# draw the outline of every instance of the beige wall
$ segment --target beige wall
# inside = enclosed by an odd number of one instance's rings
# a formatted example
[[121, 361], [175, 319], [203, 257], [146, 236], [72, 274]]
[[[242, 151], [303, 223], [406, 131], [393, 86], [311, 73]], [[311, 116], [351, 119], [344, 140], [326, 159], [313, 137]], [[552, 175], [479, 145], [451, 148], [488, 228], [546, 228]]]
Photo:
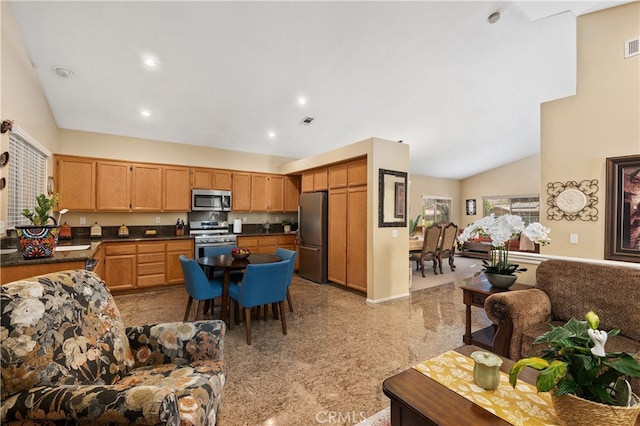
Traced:
[[[623, 52], [624, 41], [640, 35], [640, 3], [635, 2], [629, 4], [582, 16], [577, 21], [578, 75], [577, 95], [544, 104], [541, 111], [541, 184], [544, 188], [547, 183], [597, 179], [599, 183], [598, 200], [598, 220], [594, 222], [572, 221], [548, 221], [543, 218], [543, 223], [552, 229], [552, 244], [546, 247], [544, 253], [594, 259], [604, 259], [606, 181], [605, 176], [605, 158], [640, 153], [640, 55], [624, 60]], [[578, 244], [569, 244], [570, 233], [578, 234]]]
[[[489, 197], [531, 195], [540, 195], [540, 203], [541, 216], [544, 215], [546, 203], [545, 191], [540, 188], [540, 155], [535, 155], [465, 179], [461, 182], [462, 188], [459, 201], [459, 206], [461, 213], [461, 224], [465, 226], [482, 217], [482, 197]], [[465, 203], [466, 199], [475, 199], [477, 204], [476, 215], [466, 215]]]
[[[14, 120], [14, 125], [18, 126], [51, 152], [55, 152], [58, 148], [57, 127], [38, 79], [29, 59], [10, 6], [8, 2], [2, 0], [0, 4], [1, 24], [1, 37], [0, 96], [0, 120]], [[0, 191], [0, 220], [6, 224], [7, 218], [7, 190]], [[9, 143], [8, 134], [0, 135], [0, 152], [8, 151]], [[4, 167], [0, 172], [2, 177], [8, 178], [8, 167]], [[48, 170], [52, 170], [50, 161]]]
[[409, 218], [415, 219], [422, 210], [422, 195], [439, 196], [447, 198], [452, 198], [452, 206], [450, 216], [453, 222], [460, 225], [464, 212], [461, 212], [459, 200], [460, 200], [462, 186], [460, 180], [439, 178], [412, 174], [409, 178]]

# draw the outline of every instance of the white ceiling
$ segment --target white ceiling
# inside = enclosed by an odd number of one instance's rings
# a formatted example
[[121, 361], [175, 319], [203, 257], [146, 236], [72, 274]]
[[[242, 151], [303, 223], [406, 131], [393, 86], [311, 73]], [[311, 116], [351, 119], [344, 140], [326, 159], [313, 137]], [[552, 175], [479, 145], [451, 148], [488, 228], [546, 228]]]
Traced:
[[[119, 1], [49, 2], [12, 1], [12, 7], [28, 51], [59, 128], [71, 129], [299, 158], [314, 155], [370, 137], [399, 140], [410, 145], [412, 174], [460, 179], [540, 152], [540, 103], [575, 94], [576, 16], [629, 1], [515, 1], [313, 2]], [[145, 54], [159, 58], [158, 70], [147, 70], [140, 61]], [[64, 79], [53, 73], [54, 66], [70, 67], [74, 76]], [[487, 17], [498, 10], [502, 19], [489, 25]], [[309, 127], [298, 124], [307, 115], [315, 119]], [[153, 112], [150, 118], [138, 113], [143, 107]], [[304, 107], [297, 104], [299, 95], [309, 99]], [[271, 130], [277, 134], [272, 140], [266, 135]]]

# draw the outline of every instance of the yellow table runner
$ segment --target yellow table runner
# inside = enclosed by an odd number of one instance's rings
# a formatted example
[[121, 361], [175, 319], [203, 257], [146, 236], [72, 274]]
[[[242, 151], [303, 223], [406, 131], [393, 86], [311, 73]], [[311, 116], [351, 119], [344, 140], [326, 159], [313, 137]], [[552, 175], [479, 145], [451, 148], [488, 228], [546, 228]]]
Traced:
[[516, 426], [531, 426], [558, 425], [549, 393], [544, 392], [538, 393], [536, 387], [519, 379], [515, 389], [509, 384], [507, 373], [500, 372], [500, 384], [496, 390], [486, 390], [476, 385], [473, 376], [474, 360], [452, 350], [414, 366], [415, 369], [504, 420]]

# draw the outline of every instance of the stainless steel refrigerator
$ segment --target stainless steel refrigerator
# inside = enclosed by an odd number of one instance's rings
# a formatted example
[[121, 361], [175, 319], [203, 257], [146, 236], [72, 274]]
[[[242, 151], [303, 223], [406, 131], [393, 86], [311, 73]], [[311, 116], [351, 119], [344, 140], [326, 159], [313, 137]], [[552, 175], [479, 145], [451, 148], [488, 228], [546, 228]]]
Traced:
[[328, 282], [327, 275], [327, 267], [328, 229], [327, 224], [328, 210], [327, 201], [328, 197], [326, 192], [302, 193], [299, 199], [299, 226], [298, 230], [299, 234], [299, 275], [304, 278], [319, 283], [324, 283]]

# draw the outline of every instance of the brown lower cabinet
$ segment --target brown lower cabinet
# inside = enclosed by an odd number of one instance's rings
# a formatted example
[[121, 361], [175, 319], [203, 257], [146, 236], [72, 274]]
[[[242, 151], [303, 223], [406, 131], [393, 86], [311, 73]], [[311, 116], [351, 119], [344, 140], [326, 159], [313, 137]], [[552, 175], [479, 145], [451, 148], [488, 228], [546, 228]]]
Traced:
[[73, 261], [71, 262], [63, 262], [27, 265], [9, 266], [2, 267], [0, 275], [0, 284], [4, 284], [15, 281], [40, 275], [71, 269], [85, 269], [85, 261]]
[[329, 217], [328, 270], [328, 280], [362, 292], [367, 292], [367, 185], [362, 185], [342, 188], [330, 189], [328, 199]]
[[103, 243], [104, 249], [104, 274], [103, 278], [109, 288], [113, 291], [131, 290], [155, 287], [171, 284], [178, 284], [185, 283], [179, 259], [180, 255], [192, 257], [194, 250], [192, 239], [187, 240], [158, 240], [139, 242], [109, 242]]
[[[283, 248], [297, 251], [296, 236], [295, 234], [284, 234], [280, 235], [258, 236], [239, 236], [236, 243], [238, 247], [248, 248], [252, 252], [259, 253], [272, 254], [279, 248]], [[298, 261], [296, 257], [294, 269], [298, 270]]]

